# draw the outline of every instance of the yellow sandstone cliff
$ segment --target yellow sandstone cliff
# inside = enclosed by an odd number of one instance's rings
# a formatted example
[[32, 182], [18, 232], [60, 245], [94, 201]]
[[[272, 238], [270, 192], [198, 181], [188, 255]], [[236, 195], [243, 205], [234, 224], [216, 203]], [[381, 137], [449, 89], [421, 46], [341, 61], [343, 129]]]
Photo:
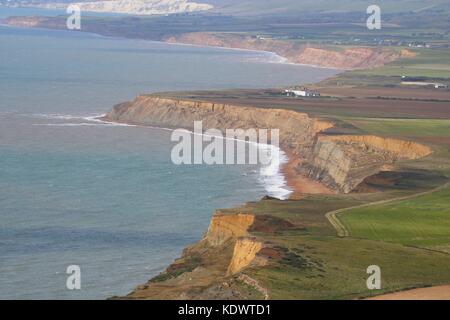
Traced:
[[233, 275], [244, 269], [252, 264], [255, 265], [264, 265], [265, 261], [263, 258], [257, 259], [257, 255], [263, 247], [263, 244], [254, 238], [239, 238], [236, 242], [234, 248], [232, 257], [227, 271], [227, 275]]
[[311, 65], [329, 68], [344, 69], [366, 69], [379, 67], [403, 57], [411, 57], [415, 54], [407, 50], [397, 51], [384, 48], [362, 47], [351, 47], [338, 50], [322, 46], [282, 40], [264, 39], [238, 35], [234, 34], [218, 33], [196, 32], [194, 33], [187, 33], [175, 36], [168, 36], [164, 40], [171, 43], [181, 43], [195, 45], [254, 50], [272, 52], [287, 59], [291, 63]]
[[234, 215], [221, 214], [219, 210], [212, 218], [207, 232], [205, 238], [211, 246], [217, 246], [222, 244], [230, 239], [236, 239], [243, 236], [247, 235], [248, 230], [254, 221], [254, 215], [250, 214], [245, 214], [241, 213]]
[[398, 161], [418, 159], [432, 153], [428, 147], [412, 142], [373, 136], [336, 136], [323, 134], [325, 130], [333, 127], [333, 123], [310, 117], [306, 114], [289, 110], [230, 105], [207, 102], [163, 98], [156, 95], [138, 96], [134, 101], [120, 104], [115, 106], [112, 111], [105, 116], [105, 120], [143, 125], [147, 125], [191, 129], [195, 121], [202, 121], [204, 130], [212, 128], [221, 130], [232, 129], [279, 129], [280, 135], [280, 147], [292, 156], [300, 159], [296, 174], [321, 182], [326, 186], [339, 192], [349, 193], [353, 190], [367, 177], [375, 174]]
[[[267, 259], [259, 254], [265, 245], [256, 238], [250, 235], [250, 229], [255, 223], [260, 227], [269, 221], [261, 217], [257, 217], [250, 213], [244, 207], [230, 212], [218, 210], [212, 218], [207, 232], [201, 241], [185, 249], [182, 256], [169, 266], [164, 272], [147, 283], [138, 287], [125, 298], [130, 299], [202, 299], [206, 298], [211, 299], [215, 297], [234, 299], [239, 298], [232, 287], [234, 282], [233, 277], [248, 267], [265, 265]], [[286, 227], [291, 225], [282, 222], [280, 225]], [[252, 285], [253, 279], [245, 279]], [[262, 289], [255, 285], [257, 290]], [[257, 219], [262, 220], [257, 223]]]
[[433, 151], [428, 147], [414, 142], [374, 136], [354, 136], [347, 135], [343, 136], [320, 136], [308, 158], [301, 166], [300, 171], [309, 177], [319, 181], [332, 188], [345, 193], [349, 193], [361, 183], [366, 178], [379, 172], [398, 161], [407, 160], [412, 160], [427, 156]]

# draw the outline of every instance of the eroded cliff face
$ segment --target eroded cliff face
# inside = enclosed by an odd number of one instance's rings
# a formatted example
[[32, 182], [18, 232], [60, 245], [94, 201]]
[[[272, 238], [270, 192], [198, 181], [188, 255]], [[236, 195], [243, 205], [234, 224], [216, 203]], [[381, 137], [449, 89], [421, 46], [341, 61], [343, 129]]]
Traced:
[[[105, 116], [104, 120], [136, 124], [180, 128], [192, 128], [195, 121], [202, 121], [204, 130], [213, 128], [221, 130], [232, 129], [279, 129], [280, 137], [280, 147], [286, 151], [292, 156], [300, 159], [297, 169], [298, 174], [315, 180], [336, 191], [347, 193], [351, 191], [367, 177], [375, 174], [398, 161], [418, 159], [432, 153], [428, 147], [412, 142], [373, 136], [331, 136], [322, 134], [324, 130], [332, 127], [333, 123], [310, 117], [306, 114], [288, 110], [248, 107], [197, 101], [177, 100], [152, 95], [138, 97], [133, 101], [117, 105]], [[222, 235], [213, 241], [218, 241], [226, 235]]]
[[301, 171], [309, 177], [319, 181], [341, 192], [348, 193], [358, 186], [366, 177], [373, 175], [377, 173], [398, 161], [405, 160], [412, 160], [427, 156], [432, 152], [430, 148], [420, 144], [408, 141], [372, 136], [320, 136], [307, 160], [302, 164]]
[[168, 36], [164, 40], [171, 43], [182, 43], [196, 45], [256, 50], [273, 52], [282, 57], [286, 58], [289, 62], [330, 68], [343, 69], [363, 69], [379, 67], [400, 58], [413, 56], [414, 54], [408, 50], [398, 51], [387, 49], [363, 47], [348, 48], [340, 50], [334, 50], [316, 45], [306, 44], [300, 44], [288, 41], [267, 39], [259, 39], [240, 35], [199, 32], [195, 33], [187, 33], [175, 36]]
[[260, 266], [266, 263], [265, 259], [261, 258], [262, 257], [257, 258], [257, 255], [263, 247], [262, 242], [258, 241], [254, 238], [239, 238], [236, 242], [234, 248], [232, 257], [227, 271], [227, 275], [233, 275], [237, 273], [251, 265], [258, 265]]
[[263, 265], [265, 260], [261, 258], [257, 259], [258, 252], [262, 249], [263, 245], [261, 242], [250, 236], [249, 231], [255, 222], [255, 216], [252, 214], [243, 213], [233, 214], [225, 214], [220, 211], [217, 211], [212, 218], [207, 232], [204, 239], [208, 244], [214, 247], [223, 245], [228, 242], [232, 245], [234, 244], [233, 253], [226, 274], [231, 275], [235, 274], [252, 264]]
[[160, 126], [174, 128], [183, 128], [192, 129], [195, 121], [202, 121], [204, 129], [217, 129], [221, 130], [232, 129], [280, 129], [280, 146], [287, 148], [297, 155], [308, 152], [314, 144], [314, 139], [318, 133], [333, 126], [332, 123], [311, 118], [306, 114], [287, 110], [267, 109], [194, 101], [185, 101], [173, 99], [162, 98], [155, 96], [139, 96], [134, 101], [116, 105], [111, 112], [105, 116], [105, 120], [143, 125]]
[[213, 246], [217, 246], [222, 244], [230, 239], [236, 239], [247, 235], [248, 230], [253, 223], [255, 218], [254, 215], [241, 213], [234, 215], [221, 214], [219, 210], [212, 218], [207, 232], [205, 238], [208, 243]]
[[[182, 256], [173, 263], [160, 275], [150, 280], [147, 284], [139, 286], [127, 296], [127, 298], [164, 299], [201, 299], [208, 298], [233, 299], [244, 298], [235, 295], [237, 291], [232, 287], [236, 277], [240, 277], [240, 272], [249, 267], [262, 266], [267, 263], [266, 257], [261, 255], [260, 251], [264, 248], [264, 243], [250, 234], [251, 227], [256, 223], [260, 229], [272, 220], [263, 217], [255, 216], [249, 212], [245, 206], [230, 212], [218, 210], [212, 218], [207, 232], [201, 241], [185, 249]], [[285, 227], [286, 222], [279, 225]], [[251, 283], [253, 279], [245, 279]]]

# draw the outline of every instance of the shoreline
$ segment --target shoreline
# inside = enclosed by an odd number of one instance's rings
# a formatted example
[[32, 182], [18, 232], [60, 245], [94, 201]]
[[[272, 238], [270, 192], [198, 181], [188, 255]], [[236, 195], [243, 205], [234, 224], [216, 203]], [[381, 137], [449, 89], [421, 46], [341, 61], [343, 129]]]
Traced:
[[[195, 44], [180, 42], [175, 42], [160, 40], [155, 40], [115, 35], [114, 36], [106, 35], [92, 31], [75, 30], [73, 31], [62, 28], [52, 28], [36, 26], [30, 27], [24, 26], [20, 26], [4, 23], [9, 17], [0, 19], [0, 27], [4, 27], [20, 29], [31, 29], [52, 31], [73, 32], [87, 34], [106, 39], [130, 40], [139, 41], [177, 46], [186, 46], [196, 48], [223, 50], [260, 54], [269, 55], [277, 60], [271, 59], [269, 57], [260, 61], [254, 61], [254, 63], [263, 63], [289, 65], [331, 70], [338, 71], [338, 73], [350, 70], [346, 68], [337, 68], [305, 63], [297, 63], [289, 61], [289, 58], [280, 55], [272, 51], [253, 49], [249, 49], [232, 47], [218, 46]], [[31, 16], [23, 16], [27, 18]]]
[[[173, 42], [152, 40], [138, 39], [135, 40], [149, 41], [151, 42], [165, 44], [179, 46], [184, 46], [202, 48], [210, 48], [220, 50], [225, 50], [243, 52], [253, 53], [257, 53], [271, 55], [275, 58], [279, 58], [279, 61], [256, 61], [262, 63], [270, 63], [287, 65], [300, 66], [314, 68], [332, 70], [343, 72], [351, 69], [339, 68], [334, 68], [311, 64], [307, 64], [291, 62], [290, 63], [289, 58], [282, 56], [274, 52], [265, 50], [249, 49], [229, 47], [194, 44], [185, 43], [181, 42]], [[127, 39], [136, 39], [134, 38], [124, 38]]]
[[[262, 180], [262, 183], [266, 192], [270, 193], [266, 187], [266, 181], [262, 178], [269, 176], [276, 177], [277, 175], [281, 176], [283, 180], [280, 184], [276, 185], [277, 188], [285, 190], [287, 197], [279, 198], [270, 194], [266, 195], [277, 198], [282, 201], [304, 197], [304, 196], [314, 194], [336, 194], [336, 192], [330, 189], [321, 183], [308, 178], [297, 172], [296, 168], [301, 164], [301, 159], [291, 153], [280, 147], [279, 149], [280, 155], [280, 160], [277, 171], [271, 175], [264, 175], [260, 172], [269, 166], [264, 166], [260, 165], [259, 180]], [[138, 125], [130, 123], [104, 120], [105, 115], [100, 115], [96, 117], [83, 117], [82, 119], [89, 121], [111, 125], [115, 124], [124, 126], [150, 128], [158, 130], [170, 131], [172, 132], [177, 129], [163, 127], [143, 125]], [[266, 145], [257, 143], [258, 148], [268, 146]], [[196, 134], [192, 130], [186, 129], [191, 134]], [[232, 139], [235, 141], [243, 141], [238, 139]], [[228, 139], [225, 137], [220, 137], [223, 139]], [[252, 142], [245, 141], [247, 144]]]
[[[287, 159], [285, 163], [280, 163], [280, 167], [276, 174], [281, 175], [284, 181], [278, 188], [287, 190], [287, 198], [279, 200], [286, 200], [295, 197], [303, 196], [309, 194], [316, 194], [320, 193], [333, 194], [331, 190], [317, 182], [302, 176], [297, 173], [294, 165], [300, 161], [287, 151], [280, 148], [280, 151], [286, 155]], [[99, 33], [88, 31], [76, 31], [89, 35], [106, 39], [132, 40], [174, 46], [186, 46], [196, 48], [208, 49], [209, 48], [218, 50], [244, 52], [265, 55], [269, 57], [260, 61], [253, 61], [257, 63], [279, 64], [333, 70], [343, 72], [347, 69], [332, 68], [309, 64], [304, 64], [289, 62], [288, 58], [281, 56], [274, 52], [262, 50], [216, 46], [193, 44], [178, 42], [161, 41], [121, 36], [107, 36]], [[0, 23], [0, 26], [4, 26], [10, 28], [43, 30], [61, 32], [71, 32], [70, 30], [39, 27], [24, 27]], [[101, 119], [104, 115], [96, 117], [90, 119], [84, 118], [88, 121], [101, 121], [107, 124], [114, 124], [131, 125], [126, 123], [106, 121]], [[164, 130], [172, 130], [174, 129], [159, 127], [152, 127], [152, 128]], [[260, 171], [260, 180], [264, 180]], [[270, 58], [276, 58], [280, 61], [275, 61]], [[265, 181], [262, 181], [263, 185], [265, 185]], [[315, 85], [315, 82], [310, 83]]]
[[[289, 164], [293, 159], [295, 161], [299, 159], [290, 156], [285, 150], [278, 146], [279, 158], [274, 165], [277, 167], [275, 172], [269, 170], [268, 174], [263, 173], [264, 169], [270, 169], [271, 165], [265, 165], [257, 164], [259, 167], [259, 175], [258, 179], [262, 184], [263, 188], [265, 189], [266, 195], [277, 198], [281, 201], [290, 199], [293, 194], [299, 192], [295, 186], [295, 184], [290, 185], [288, 176], [285, 173], [284, 168], [289, 166]], [[125, 122], [105, 120], [105, 114], [94, 117], [80, 117], [80, 119], [97, 123], [102, 123], [105, 125], [113, 125], [148, 128], [172, 132], [178, 129], [158, 126], [140, 125]], [[268, 182], [267, 179], [274, 178], [276, 181], [277, 177], [281, 177], [281, 181], [278, 183]], [[258, 149], [263, 148], [271, 147], [271, 145], [256, 143]], [[244, 142], [247, 144], [251, 144], [255, 142], [244, 141], [236, 138], [232, 141], [240, 142]], [[190, 129], [184, 129], [192, 135], [198, 134]], [[270, 191], [269, 187], [274, 187], [279, 191]], [[230, 139], [224, 136], [217, 138], [224, 140]], [[279, 193], [278, 197], [275, 193]], [[279, 195], [281, 191], [283, 194]], [[203, 133], [203, 135], [207, 135]]]

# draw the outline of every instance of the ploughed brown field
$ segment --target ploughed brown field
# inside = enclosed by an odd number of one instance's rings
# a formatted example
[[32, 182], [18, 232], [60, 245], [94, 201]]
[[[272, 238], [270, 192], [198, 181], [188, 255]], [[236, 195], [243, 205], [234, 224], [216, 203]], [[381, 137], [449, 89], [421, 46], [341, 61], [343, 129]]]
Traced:
[[450, 119], [450, 90], [442, 90], [429, 88], [401, 88], [379, 87], [375, 88], [333, 87], [316, 87], [323, 97], [317, 98], [297, 98], [287, 97], [282, 94], [283, 89], [253, 90], [206, 91], [167, 93], [164, 96], [186, 100], [197, 100], [228, 104], [259, 107], [282, 108], [305, 112], [312, 115], [327, 116], [327, 115], [338, 116], [394, 118]]

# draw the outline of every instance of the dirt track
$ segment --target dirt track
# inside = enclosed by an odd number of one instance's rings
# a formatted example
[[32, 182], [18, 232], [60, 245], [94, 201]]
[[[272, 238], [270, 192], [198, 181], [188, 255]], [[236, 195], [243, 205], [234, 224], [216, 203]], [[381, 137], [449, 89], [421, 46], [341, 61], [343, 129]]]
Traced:
[[336, 210], [326, 213], [326, 217], [336, 230], [338, 237], [345, 237], [349, 236], [349, 232], [342, 222], [340, 221], [338, 216], [343, 213], [350, 210], [355, 209], [363, 208], [391, 203], [415, 198], [433, 193], [439, 191], [448, 187], [450, 183], [447, 183], [434, 189], [419, 193], [407, 196], [378, 201], [365, 204]]

